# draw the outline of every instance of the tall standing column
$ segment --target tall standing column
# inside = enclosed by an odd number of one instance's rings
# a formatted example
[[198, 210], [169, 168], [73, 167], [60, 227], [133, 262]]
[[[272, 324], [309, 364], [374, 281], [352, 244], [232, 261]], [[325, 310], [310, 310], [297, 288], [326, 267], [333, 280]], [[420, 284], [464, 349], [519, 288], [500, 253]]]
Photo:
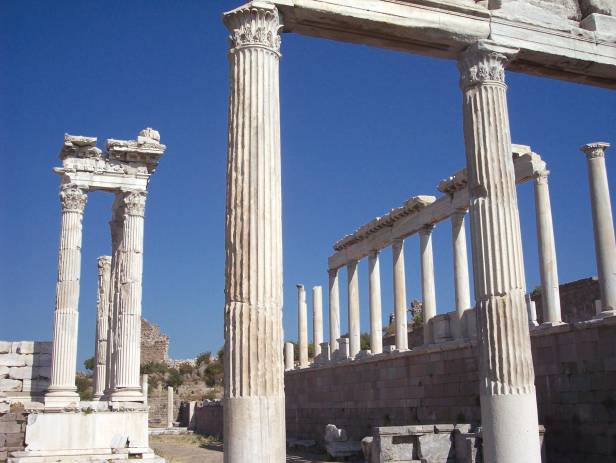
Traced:
[[507, 105], [504, 67], [508, 59], [516, 50], [485, 40], [469, 47], [462, 55], [459, 62], [463, 100], [464, 133], [467, 163], [475, 294], [476, 300], [479, 354], [480, 400], [482, 419], [484, 458], [485, 463], [540, 463], [540, 452], [536, 397], [527, 313], [525, 305], [525, 280], [518, 209]]
[[397, 239], [392, 243], [393, 265], [394, 308], [396, 349], [400, 351], [408, 350], [408, 338], [406, 298], [405, 270], [404, 257], [404, 243], [402, 239]]
[[142, 190], [121, 192], [120, 196], [122, 205], [122, 236], [116, 256], [117, 260], [114, 287], [113, 312], [115, 317], [114, 346], [112, 356], [114, 375], [112, 379], [111, 401], [143, 401], [143, 394], [140, 383], [141, 315], [142, 309], [143, 242], [145, 205], [147, 192]]
[[82, 232], [82, 224], [83, 214], [87, 200], [87, 195], [85, 191], [74, 184], [64, 184], [61, 188], [60, 197], [62, 212], [59, 254], [58, 272], [57, 276], [51, 373], [51, 382], [45, 397], [45, 405], [49, 407], [62, 407], [79, 401], [79, 396], [76, 391], [75, 381], [77, 350], [78, 324], [78, 307], [80, 287], [80, 279]]
[[548, 325], [562, 324], [557, 265], [552, 217], [548, 183], [549, 171], [544, 171], [535, 178], [534, 188], [539, 256], [540, 275], [542, 290], [543, 322]]
[[226, 220], [225, 307], [224, 407], [225, 463], [243, 463], [250, 460], [268, 463], [282, 463], [286, 460], [284, 378], [282, 327], [282, 239], [279, 94], [280, 25], [278, 11], [274, 6], [259, 2], [253, 2], [226, 13], [223, 20], [230, 33], [229, 67], [230, 83]]
[[312, 291], [313, 301], [313, 336], [314, 356], [321, 355], [321, 344], [323, 341], [323, 327], [322, 294], [322, 290], [321, 286], [315, 286]]
[[423, 322], [424, 344], [432, 343], [434, 340], [430, 321], [436, 314], [436, 298], [435, 291], [434, 270], [432, 240], [432, 232], [435, 225], [426, 225], [420, 231], [420, 247], [421, 269], [422, 292], [423, 312]]
[[616, 246], [609, 188], [605, 162], [605, 150], [610, 147], [609, 143], [597, 142], [585, 145], [581, 149], [586, 155], [588, 161], [589, 177], [589, 183], [591, 202], [597, 267], [601, 297], [602, 309], [601, 316], [609, 316], [616, 315]]
[[340, 337], [340, 319], [339, 286], [338, 279], [339, 269], [328, 269], [329, 283], [329, 320], [330, 352], [333, 358], [334, 352], [338, 351], [338, 340]]
[[348, 290], [348, 317], [349, 339], [349, 353], [351, 358], [354, 358], [360, 351], [360, 311], [359, 300], [358, 277], [358, 261], [353, 261], [347, 264]]
[[369, 293], [370, 315], [370, 328], [371, 352], [374, 354], [379, 354], [383, 352], [382, 339], [382, 315], [381, 298], [380, 275], [380, 268], [379, 255], [378, 251], [372, 251], [369, 256]]
[[305, 368], [309, 366], [308, 347], [308, 338], [307, 315], [307, 307], [305, 290], [303, 285], [297, 285], [298, 293], [298, 338], [299, 360], [299, 364], [300, 368]]
[[109, 328], [110, 285], [111, 261], [111, 256], [100, 256], [97, 261], [98, 273], [97, 307], [96, 324], [95, 357], [95, 365], [93, 377], [93, 382], [94, 398], [99, 399], [102, 397], [106, 388], [107, 356], [108, 328]]
[[463, 319], [464, 310], [471, 308], [467, 250], [465, 226], [464, 221], [467, 210], [463, 209], [455, 212], [451, 217], [453, 249], [454, 273], [456, 317], [455, 321], [452, 325], [454, 339], [460, 339], [464, 338]]

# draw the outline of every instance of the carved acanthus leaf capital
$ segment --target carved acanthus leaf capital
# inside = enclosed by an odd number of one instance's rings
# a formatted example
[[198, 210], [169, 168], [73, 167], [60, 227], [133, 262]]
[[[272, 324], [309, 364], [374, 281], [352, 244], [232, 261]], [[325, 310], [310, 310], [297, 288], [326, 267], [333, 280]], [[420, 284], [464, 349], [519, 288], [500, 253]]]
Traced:
[[224, 23], [230, 32], [229, 36], [231, 49], [255, 46], [268, 48], [274, 52], [279, 53], [281, 40], [280, 35], [280, 31], [283, 27], [280, 23], [279, 13], [275, 6], [266, 4], [259, 2], [251, 2], [246, 5], [226, 13], [223, 18]]
[[135, 191], [128, 191], [124, 193], [123, 201], [124, 205], [124, 211], [125, 215], [139, 216], [143, 217], [145, 210], [145, 205], [147, 194], [147, 192], [142, 190]]
[[538, 173], [535, 177], [535, 182], [538, 184], [547, 184], [548, 182], [548, 177], [550, 173], [549, 170], [543, 170]]
[[97, 260], [98, 269], [99, 275], [103, 275], [110, 268], [111, 264], [111, 256], [99, 256]]
[[68, 183], [61, 186], [60, 199], [63, 212], [76, 212], [83, 213], [87, 202], [87, 194], [83, 189], [72, 183]]
[[593, 142], [595, 143], [586, 144], [581, 147], [581, 151], [585, 153], [588, 160], [596, 158], [602, 158], [605, 156], [605, 152], [610, 146], [610, 144], [606, 142]]
[[482, 40], [467, 48], [462, 54], [458, 62], [458, 66], [460, 73], [460, 84], [463, 90], [478, 84], [491, 83], [505, 85], [505, 68], [507, 63], [518, 51], [517, 49], [501, 46], [490, 40]]

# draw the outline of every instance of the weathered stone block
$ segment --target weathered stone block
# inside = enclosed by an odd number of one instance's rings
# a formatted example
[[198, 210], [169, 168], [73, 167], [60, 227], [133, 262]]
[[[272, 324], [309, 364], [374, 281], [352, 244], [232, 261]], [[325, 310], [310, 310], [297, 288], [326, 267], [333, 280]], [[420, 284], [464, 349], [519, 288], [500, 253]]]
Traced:
[[9, 353], [11, 350], [11, 344], [13, 343], [6, 341], [0, 341], [0, 354]]
[[5, 378], [8, 376], [9, 372], [9, 367], [5, 366], [0, 366], [0, 378]]
[[21, 424], [18, 423], [14, 421], [2, 421], [4, 422], [0, 422], [0, 433], [2, 433], [6, 435], [8, 435], [21, 432]]
[[34, 352], [34, 342], [32, 341], [21, 341], [17, 342], [13, 342], [12, 348], [11, 351], [15, 353], [24, 354], [33, 354]]
[[13, 353], [8, 353], [6, 354], [0, 354], [0, 366], [7, 366], [11, 367], [18, 366], [26, 366], [26, 356], [21, 354]]
[[0, 391], [7, 392], [18, 392], [22, 390], [22, 381], [17, 380], [13, 379], [0, 379]]
[[9, 378], [20, 380], [27, 379], [32, 379], [32, 367], [25, 366], [23, 367], [9, 367]]

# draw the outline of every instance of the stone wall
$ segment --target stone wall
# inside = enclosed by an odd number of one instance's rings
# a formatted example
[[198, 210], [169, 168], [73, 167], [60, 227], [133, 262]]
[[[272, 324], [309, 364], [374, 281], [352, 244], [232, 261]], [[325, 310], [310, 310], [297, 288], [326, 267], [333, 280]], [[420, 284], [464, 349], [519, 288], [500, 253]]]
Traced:
[[23, 408], [15, 407], [10, 412], [4, 413], [0, 413], [0, 461], [6, 461], [8, 452], [23, 450], [25, 446], [25, 431], [27, 419], [27, 415], [23, 413]]
[[[478, 388], [477, 351], [475, 343], [447, 342], [403, 353], [384, 354], [380, 357], [334, 365], [286, 372], [285, 379], [287, 436], [322, 440], [325, 425], [331, 423], [346, 429], [352, 439], [360, 439], [370, 434], [373, 426], [443, 423], [478, 423], [480, 419]], [[616, 463], [616, 318], [534, 330], [532, 334], [533, 357], [535, 366], [540, 420], [546, 427], [545, 443], [549, 463], [595, 462]]]
[[18, 341], [14, 342], [6, 341], [0, 341], [0, 413], [7, 412], [10, 403], [21, 402], [28, 402], [41, 399], [42, 395], [49, 385], [51, 373], [51, 358], [52, 342]]
[[192, 429], [198, 434], [212, 436], [221, 439], [223, 435], [223, 409], [221, 401], [205, 401], [196, 405], [192, 422]]
[[[600, 289], [597, 277], [591, 277], [559, 285], [559, 291], [562, 310], [562, 321], [569, 323], [573, 323], [592, 319], [596, 314], [595, 301], [600, 299]], [[541, 292], [541, 288], [537, 288], [532, 295], [532, 300], [535, 301], [538, 322], [543, 323], [543, 316]]]
[[169, 337], [160, 331], [160, 327], [147, 321], [148, 320], [142, 319], [141, 322], [141, 365], [152, 362], [161, 363], [167, 363], [168, 357]]

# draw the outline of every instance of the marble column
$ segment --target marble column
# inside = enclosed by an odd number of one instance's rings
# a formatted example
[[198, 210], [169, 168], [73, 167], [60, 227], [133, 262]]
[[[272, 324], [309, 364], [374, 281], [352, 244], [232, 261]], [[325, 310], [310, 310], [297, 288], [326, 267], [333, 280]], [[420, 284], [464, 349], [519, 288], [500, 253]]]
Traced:
[[507, 104], [504, 68], [508, 59], [518, 51], [487, 40], [483, 40], [465, 49], [459, 60], [463, 98], [464, 137], [466, 150], [474, 283], [477, 313], [480, 397], [482, 421], [484, 461], [488, 463], [541, 463], [536, 397], [527, 313], [524, 299], [526, 292], [518, 208]]
[[314, 356], [321, 355], [321, 344], [323, 341], [323, 327], [322, 294], [322, 290], [321, 286], [315, 286], [312, 291], [313, 307], [313, 336]]
[[174, 414], [174, 392], [173, 387], [169, 386], [167, 388], [167, 428], [173, 428], [175, 419]]
[[225, 302], [224, 413], [225, 463], [242, 463], [251, 461], [283, 463], [286, 459], [284, 377], [282, 326], [282, 243], [279, 88], [280, 31], [282, 27], [276, 7], [262, 2], [251, 2], [225, 14], [223, 20], [230, 33], [229, 68], [230, 81], [228, 137], [226, 227]]
[[463, 324], [463, 319], [464, 311], [471, 308], [470, 291], [466, 237], [466, 233], [464, 221], [467, 210], [463, 209], [457, 211], [451, 216], [453, 251], [455, 298], [455, 321], [452, 325], [454, 339], [462, 339], [465, 335]]
[[616, 315], [616, 249], [614, 229], [608, 181], [605, 162], [605, 150], [610, 147], [609, 143], [597, 142], [585, 145], [581, 148], [587, 157], [589, 173], [589, 184], [594, 232], [597, 269], [601, 294], [602, 310], [600, 317]]
[[396, 349], [402, 351], [408, 350], [408, 337], [406, 297], [405, 269], [404, 258], [404, 240], [398, 239], [392, 243], [393, 271], [394, 307], [395, 337]]
[[115, 401], [143, 401], [143, 395], [140, 385], [140, 368], [142, 293], [143, 251], [144, 217], [147, 191], [140, 190], [119, 192], [122, 215], [122, 234], [117, 253], [114, 278], [113, 313], [116, 318], [114, 322], [114, 344], [112, 356], [114, 374], [112, 380], [110, 400]]
[[382, 315], [381, 298], [380, 275], [379, 251], [372, 251], [369, 256], [369, 296], [370, 318], [370, 329], [371, 350], [372, 354], [379, 354], [383, 352], [382, 337]]
[[294, 368], [295, 363], [294, 358], [294, 346], [292, 342], [286, 342], [284, 346], [284, 351], [285, 369], [286, 371], [295, 369]]
[[340, 319], [339, 286], [338, 277], [339, 269], [328, 269], [329, 281], [329, 324], [330, 350], [332, 357], [338, 349], [338, 340], [340, 337]]
[[60, 199], [62, 211], [59, 253], [54, 320], [51, 373], [51, 382], [45, 397], [45, 406], [50, 407], [63, 407], [80, 401], [76, 390], [75, 380], [76, 368], [78, 327], [78, 307], [80, 287], [80, 279], [82, 232], [82, 224], [83, 214], [87, 200], [87, 195], [85, 191], [74, 184], [63, 184], [60, 193]]
[[360, 352], [360, 312], [359, 299], [358, 276], [358, 261], [353, 261], [347, 264], [348, 292], [348, 317], [349, 339], [349, 355], [352, 359]]
[[299, 368], [305, 368], [309, 366], [308, 347], [308, 336], [307, 313], [306, 293], [303, 285], [297, 285], [298, 295], [298, 338], [299, 360]]
[[95, 357], [95, 365], [93, 375], [93, 383], [94, 399], [97, 400], [102, 397], [106, 388], [107, 356], [107, 347], [109, 322], [110, 290], [111, 256], [100, 256], [97, 261], [98, 273], [97, 307], [96, 322]]
[[426, 225], [420, 231], [420, 249], [421, 271], [423, 314], [423, 322], [424, 344], [430, 344], [434, 341], [430, 320], [436, 315], [436, 300], [434, 274], [434, 268], [432, 242], [432, 232], [435, 225]]
[[535, 302], [532, 300], [530, 294], [527, 294], [525, 297], [527, 309], [529, 325], [529, 328], [533, 328], [538, 326], [536, 308]]
[[543, 314], [543, 323], [547, 325], [556, 325], [562, 323], [556, 255], [548, 181], [549, 171], [544, 171], [535, 178], [534, 186], [535, 204], [539, 257]]

